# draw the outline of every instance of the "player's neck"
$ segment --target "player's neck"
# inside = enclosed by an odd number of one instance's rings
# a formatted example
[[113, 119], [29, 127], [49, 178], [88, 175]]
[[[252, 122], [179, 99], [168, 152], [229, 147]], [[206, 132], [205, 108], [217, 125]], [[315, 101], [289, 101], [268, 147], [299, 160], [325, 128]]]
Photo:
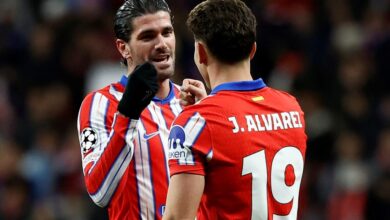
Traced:
[[212, 90], [213, 89], [217, 86], [223, 83], [241, 81], [248, 81], [253, 80], [253, 79], [250, 73], [250, 62], [249, 60], [245, 60], [245, 61], [232, 65], [223, 64], [216, 62], [212, 64], [208, 67], [208, 74], [210, 82], [210, 86]]
[[159, 86], [159, 88], [155, 96], [160, 99], [164, 99], [169, 95], [170, 89], [169, 79], [164, 79], [166, 80], [160, 81], [158, 82]]

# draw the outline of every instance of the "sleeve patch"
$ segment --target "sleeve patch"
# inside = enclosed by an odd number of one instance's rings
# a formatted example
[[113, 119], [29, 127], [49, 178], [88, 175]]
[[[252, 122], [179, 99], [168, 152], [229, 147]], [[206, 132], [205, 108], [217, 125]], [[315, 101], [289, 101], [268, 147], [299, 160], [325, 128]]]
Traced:
[[88, 127], [84, 129], [83, 129], [82, 133], [81, 131], [80, 143], [82, 150], [83, 155], [85, 156], [94, 150], [94, 149], [98, 144], [98, 134], [96, 130], [92, 128]]

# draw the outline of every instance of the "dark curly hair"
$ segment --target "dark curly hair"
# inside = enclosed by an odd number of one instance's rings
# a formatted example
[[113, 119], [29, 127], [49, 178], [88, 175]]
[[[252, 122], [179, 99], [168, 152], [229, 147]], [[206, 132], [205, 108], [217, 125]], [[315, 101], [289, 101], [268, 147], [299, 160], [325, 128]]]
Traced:
[[187, 25], [194, 35], [195, 39], [204, 42], [211, 53], [214, 56], [220, 61], [226, 63], [235, 63], [247, 58], [250, 54], [253, 44], [256, 40], [256, 19], [251, 10], [241, 0], [208, 0], [199, 4], [191, 11], [187, 20]]

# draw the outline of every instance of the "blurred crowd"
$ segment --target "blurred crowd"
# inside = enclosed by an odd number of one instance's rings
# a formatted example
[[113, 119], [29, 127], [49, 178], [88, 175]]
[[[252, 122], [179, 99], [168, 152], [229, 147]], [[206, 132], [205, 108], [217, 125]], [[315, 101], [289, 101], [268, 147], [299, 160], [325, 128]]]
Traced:
[[[386, 0], [247, 0], [247, 4], [252, 8], [258, 20], [257, 53], [252, 62], [252, 73], [254, 78], [262, 77], [268, 85], [295, 94], [305, 113], [308, 138], [308, 147], [301, 189], [299, 219], [308, 220], [348, 220], [383, 219], [390, 215], [390, 1]], [[76, 122], [79, 106], [86, 93], [111, 82], [118, 81], [120, 76], [126, 73], [114, 44], [113, 19], [116, 10], [124, 0], [0, 0], [0, 220], [29, 219], [33, 220], [72, 219], [107, 219], [105, 210], [94, 205], [86, 193], [83, 182], [79, 142], [76, 129]], [[200, 0], [168, 0], [174, 15], [174, 25], [177, 41], [176, 64], [176, 74], [173, 80], [179, 84], [184, 77], [201, 79], [193, 62], [193, 38], [185, 26], [186, 15]]]

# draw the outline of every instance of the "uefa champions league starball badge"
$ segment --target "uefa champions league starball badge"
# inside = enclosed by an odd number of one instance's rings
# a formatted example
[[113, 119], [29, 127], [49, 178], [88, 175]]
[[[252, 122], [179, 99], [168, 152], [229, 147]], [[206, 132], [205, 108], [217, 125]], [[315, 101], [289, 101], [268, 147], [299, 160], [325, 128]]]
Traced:
[[97, 144], [98, 140], [97, 132], [93, 129], [88, 127], [84, 129], [81, 134], [81, 140], [80, 138], [83, 155], [84, 154], [91, 152], [94, 149]]

